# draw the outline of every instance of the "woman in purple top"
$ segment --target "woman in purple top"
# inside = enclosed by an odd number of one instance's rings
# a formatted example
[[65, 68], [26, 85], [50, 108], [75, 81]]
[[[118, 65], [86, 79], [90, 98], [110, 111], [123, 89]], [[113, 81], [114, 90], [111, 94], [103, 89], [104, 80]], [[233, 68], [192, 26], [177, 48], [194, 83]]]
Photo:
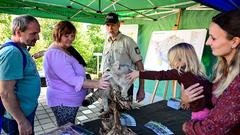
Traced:
[[211, 100], [211, 93], [212, 83], [207, 80], [201, 65], [201, 64], [198, 59], [195, 51], [193, 46], [187, 43], [179, 43], [171, 48], [168, 53], [168, 57], [170, 64], [170, 65], [173, 69], [165, 71], [134, 71], [126, 76], [130, 79], [132, 81], [133, 81], [138, 77], [141, 79], [162, 80], [179, 80], [177, 81], [185, 86], [183, 87], [188, 87], [196, 83], [200, 83], [203, 87], [204, 91], [203, 90], [203, 94], [205, 97], [195, 101], [190, 104], [190, 108], [192, 112], [192, 119], [204, 120], [203, 119], [207, 116], [209, 111], [212, 107]]
[[75, 124], [75, 119], [78, 109], [86, 95], [87, 89], [85, 88], [95, 88], [106, 89], [110, 84], [103, 78], [98, 81], [88, 80], [86, 78], [85, 70], [83, 65], [79, 63], [77, 59], [73, 57], [67, 49], [71, 46], [75, 38], [76, 33], [76, 29], [72, 23], [68, 21], [60, 21], [55, 27], [53, 32], [53, 36], [54, 42], [51, 44], [44, 57], [44, 69], [46, 77], [47, 87], [47, 103], [51, 108], [56, 118], [58, 127], [70, 122]]

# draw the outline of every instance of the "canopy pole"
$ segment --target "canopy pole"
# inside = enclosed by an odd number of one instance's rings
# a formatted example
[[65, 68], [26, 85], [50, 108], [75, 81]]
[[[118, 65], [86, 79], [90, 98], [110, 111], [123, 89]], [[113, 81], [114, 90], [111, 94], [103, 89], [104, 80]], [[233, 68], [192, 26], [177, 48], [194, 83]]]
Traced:
[[156, 80], [156, 83], [153, 91], [152, 96], [150, 103], [154, 103], [153, 102], [155, 98], [156, 92], [159, 85], [159, 80]]
[[111, 4], [110, 4], [101, 11], [103, 12], [112, 6], [114, 6], [115, 3], [121, 0], [117, 0], [113, 2], [113, 0]]
[[240, 9], [240, 8], [233, 0], [229, 0], [230, 3], [238, 9]]
[[98, 4], [99, 8], [98, 6], [98, 11], [95, 12], [102, 14], [101, 7], [101, 0], [98, 0]]
[[[181, 19], [182, 11], [184, 10], [180, 9], [179, 10], [178, 15], [176, 23], [173, 28], [173, 30], [178, 30], [179, 28], [180, 23]], [[172, 96], [175, 100], [176, 98], [176, 93], [177, 85], [177, 81], [176, 80], [172, 80]]]
[[[83, 10], [87, 7], [81, 7], [83, 8], [79, 9], [79, 11], [70, 17], [70, 19], [74, 17], [82, 12], [83, 12]], [[93, 4], [96, 0], [94, 0], [86, 6], [88, 6], [88, 7]]]
[[85, 5], [79, 2], [73, 0], [69, 0], [72, 2], [84, 7], [94, 11], [95, 12], [97, 12], [97, 10], [95, 10], [95, 9]]
[[99, 11], [101, 11], [101, 0], [99, 0]]
[[179, 25], [181, 20], [182, 11], [184, 10], [180, 9], [179, 10], [178, 15], [176, 23], [173, 28], [173, 30], [178, 30], [179, 29]]
[[39, 7], [28, 4], [25, 3], [21, 1], [16, 0], [16, 2], [26, 6], [30, 8], [34, 8], [40, 11], [43, 11], [48, 13], [57, 15], [63, 17], [68, 18], [68, 16], [62, 15], [58, 13], [56, 13], [52, 11], [48, 11], [48, 10], [43, 8], [39, 8]]
[[[141, 15], [145, 17], [153, 20], [156, 21], [157, 19], [150, 17], [139, 12], [124, 5], [117, 2], [116, 4], [117, 4], [127, 9], [129, 9], [129, 10]], [[111, 0], [112, 2], [114, 1], [112, 0]]]

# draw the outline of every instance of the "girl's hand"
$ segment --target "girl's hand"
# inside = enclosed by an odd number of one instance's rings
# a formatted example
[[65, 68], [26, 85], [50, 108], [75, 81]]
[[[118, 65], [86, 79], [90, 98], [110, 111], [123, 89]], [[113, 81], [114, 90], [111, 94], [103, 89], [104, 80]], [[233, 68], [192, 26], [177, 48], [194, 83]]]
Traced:
[[185, 89], [183, 85], [180, 86], [182, 86], [181, 93], [182, 93], [181, 96], [181, 100], [182, 104], [188, 106], [189, 104], [190, 103], [204, 97], [205, 96], [201, 94], [203, 91], [203, 87], [199, 85], [201, 84], [197, 83], [193, 85], [192, 85], [189, 87]]
[[135, 79], [139, 77], [139, 71], [133, 70], [132, 72], [126, 75], [126, 79], [127, 79], [131, 82], [133, 83], [135, 80]]

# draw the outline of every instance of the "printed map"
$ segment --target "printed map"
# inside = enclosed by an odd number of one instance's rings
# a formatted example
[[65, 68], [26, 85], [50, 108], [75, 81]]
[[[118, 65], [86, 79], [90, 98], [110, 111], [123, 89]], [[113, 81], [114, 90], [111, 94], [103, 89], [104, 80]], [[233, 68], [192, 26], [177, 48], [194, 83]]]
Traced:
[[162, 70], [166, 70], [170, 68], [168, 63], [167, 54], [169, 49], [173, 46], [178, 43], [183, 42], [189, 43], [193, 45], [196, 51], [196, 52], [199, 59], [200, 61], [202, 56], [204, 45], [204, 44], [206, 37], [207, 30], [205, 29], [196, 29], [192, 30], [181, 30], [163, 31], [159, 31], [153, 32], [151, 37], [150, 42], [146, 56], [144, 66], [145, 70], [153, 70], [157, 71]]

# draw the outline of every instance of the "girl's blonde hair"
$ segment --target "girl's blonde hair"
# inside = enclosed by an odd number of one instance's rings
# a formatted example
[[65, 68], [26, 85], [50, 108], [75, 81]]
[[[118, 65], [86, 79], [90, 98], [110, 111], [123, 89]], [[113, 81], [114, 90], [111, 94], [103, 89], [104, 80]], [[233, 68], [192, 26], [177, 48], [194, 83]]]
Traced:
[[202, 65], [199, 61], [197, 55], [193, 46], [187, 43], [180, 43], [175, 45], [171, 48], [170, 49], [168, 53], [168, 59], [171, 67], [178, 70], [180, 74], [182, 72], [180, 71], [189, 72], [190, 72], [197, 76], [201, 76], [202, 77], [207, 78], [205, 74], [205, 71]]
[[[214, 91], [214, 95], [216, 95], [218, 97], [223, 93], [235, 78], [238, 74], [239, 76], [240, 64], [240, 45], [239, 45], [235, 48], [236, 50], [236, 52], [230, 63], [227, 63], [226, 59], [223, 57], [219, 57], [218, 60], [217, 64], [215, 66], [215, 71], [213, 83], [218, 83], [216, 90]], [[240, 11], [238, 10], [234, 10], [236, 11], [233, 11], [221, 13], [212, 18], [212, 22], [213, 22], [220, 26], [227, 34], [226, 38], [229, 40], [231, 40], [235, 37], [239, 37], [240, 39]]]

